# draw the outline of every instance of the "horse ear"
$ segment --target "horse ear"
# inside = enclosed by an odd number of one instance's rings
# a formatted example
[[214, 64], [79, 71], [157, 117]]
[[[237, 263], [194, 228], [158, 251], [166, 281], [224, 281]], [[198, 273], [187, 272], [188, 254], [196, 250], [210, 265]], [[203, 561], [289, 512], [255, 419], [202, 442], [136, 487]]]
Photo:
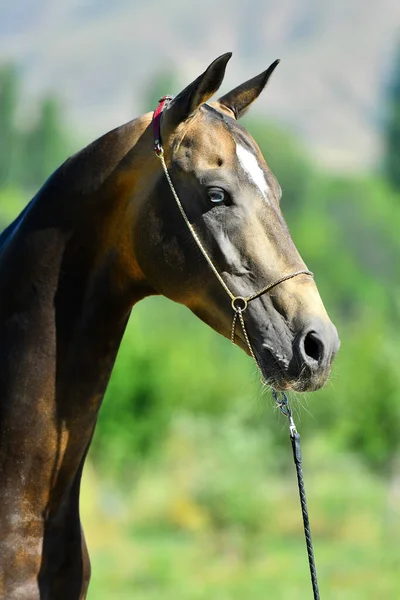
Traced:
[[203, 74], [202, 74], [174, 98], [165, 114], [165, 118], [168, 124], [175, 126], [190, 116], [194, 111], [211, 97], [219, 88], [224, 77], [227, 63], [233, 54], [230, 52], [220, 56], [210, 64]]
[[280, 61], [277, 60], [272, 63], [268, 69], [259, 75], [249, 80], [223, 96], [218, 101], [219, 104], [228, 109], [234, 114], [236, 119], [240, 118], [246, 112], [249, 107], [258, 97], [266, 85], [271, 75]]

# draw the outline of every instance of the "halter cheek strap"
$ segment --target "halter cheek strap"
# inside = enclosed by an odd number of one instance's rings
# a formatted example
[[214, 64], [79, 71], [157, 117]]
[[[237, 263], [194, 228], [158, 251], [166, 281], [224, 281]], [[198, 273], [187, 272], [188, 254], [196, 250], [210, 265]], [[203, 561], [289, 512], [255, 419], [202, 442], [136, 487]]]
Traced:
[[159, 104], [153, 115], [154, 150], [162, 165], [167, 180], [176, 203], [187, 226], [191, 233], [193, 238], [208, 264], [229, 297], [233, 311], [233, 318], [231, 332], [231, 341], [235, 345], [237, 320], [239, 320], [245, 340], [251, 355], [258, 367], [261, 374], [262, 380], [264, 382], [260, 365], [256, 357], [248, 336], [243, 314], [247, 309], [249, 303], [253, 300], [268, 292], [275, 287], [280, 284], [299, 275], [307, 275], [313, 277], [313, 273], [307, 269], [297, 271], [284, 275], [266, 286], [256, 293], [246, 296], [237, 296], [233, 294], [220, 274], [206, 250], [196, 231], [188, 218], [171, 179], [164, 157], [164, 152], [161, 140], [161, 122], [162, 112], [166, 104], [172, 100], [172, 96], [165, 96], [160, 99]]

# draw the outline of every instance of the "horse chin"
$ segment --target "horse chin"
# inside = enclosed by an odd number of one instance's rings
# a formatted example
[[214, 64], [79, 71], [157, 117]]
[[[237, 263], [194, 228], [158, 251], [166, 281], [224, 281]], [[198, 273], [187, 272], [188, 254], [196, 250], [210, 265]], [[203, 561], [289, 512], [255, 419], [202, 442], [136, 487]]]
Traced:
[[312, 376], [308, 378], [303, 378], [299, 379], [293, 383], [292, 390], [298, 392], [313, 392], [318, 390], [322, 388], [325, 384], [327, 380], [328, 374], [324, 375]]
[[313, 392], [319, 390], [324, 386], [326, 379], [322, 380], [318, 379], [312, 379], [306, 380], [302, 378], [298, 379], [286, 378], [282, 376], [280, 377], [273, 376], [267, 377], [263, 376], [265, 384], [278, 392]]
[[279, 392], [313, 392], [322, 388], [325, 384], [329, 375], [329, 370], [317, 373], [304, 369], [299, 377], [295, 377], [290, 373], [290, 369], [286, 369], [275, 357], [271, 356], [269, 361], [260, 361], [260, 366], [264, 382], [268, 386]]

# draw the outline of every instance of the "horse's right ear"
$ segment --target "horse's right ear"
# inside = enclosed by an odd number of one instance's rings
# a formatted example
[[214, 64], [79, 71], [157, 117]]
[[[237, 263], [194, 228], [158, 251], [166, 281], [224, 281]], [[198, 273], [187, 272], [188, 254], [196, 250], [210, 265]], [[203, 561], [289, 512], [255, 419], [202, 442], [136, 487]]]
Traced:
[[203, 74], [202, 74], [174, 98], [163, 116], [163, 120], [167, 128], [176, 126], [188, 118], [191, 114], [211, 97], [219, 88], [223, 80], [227, 63], [233, 54], [230, 52], [220, 56], [210, 64]]

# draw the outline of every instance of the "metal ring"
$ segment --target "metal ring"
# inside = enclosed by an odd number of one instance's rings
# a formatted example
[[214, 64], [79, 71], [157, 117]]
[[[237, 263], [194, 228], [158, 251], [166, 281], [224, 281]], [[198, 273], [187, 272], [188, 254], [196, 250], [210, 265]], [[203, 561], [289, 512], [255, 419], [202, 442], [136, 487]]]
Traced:
[[[233, 298], [231, 303], [233, 310], [237, 313], [243, 312], [246, 310], [248, 303], [246, 299], [246, 298], [239, 296]], [[236, 304], [237, 302], [242, 303], [242, 306]]]
[[159, 158], [164, 155], [164, 151], [162, 145], [158, 142], [160, 141], [156, 140], [154, 148], [155, 153]]

